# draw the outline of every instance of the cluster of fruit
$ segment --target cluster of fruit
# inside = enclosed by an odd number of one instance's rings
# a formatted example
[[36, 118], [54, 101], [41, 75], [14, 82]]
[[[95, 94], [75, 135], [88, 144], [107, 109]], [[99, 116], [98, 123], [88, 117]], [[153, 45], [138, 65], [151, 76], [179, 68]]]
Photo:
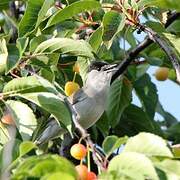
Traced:
[[95, 173], [91, 171], [89, 171], [86, 165], [82, 164], [82, 160], [86, 157], [87, 153], [89, 150], [90, 149], [86, 150], [88, 149], [83, 145], [79, 143], [77, 144], [75, 144], [71, 147], [70, 152], [71, 156], [78, 160], [81, 160], [80, 165], [77, 165], [76, 168], [79, 178], [79, 180], [97, 180], [97, 177]]

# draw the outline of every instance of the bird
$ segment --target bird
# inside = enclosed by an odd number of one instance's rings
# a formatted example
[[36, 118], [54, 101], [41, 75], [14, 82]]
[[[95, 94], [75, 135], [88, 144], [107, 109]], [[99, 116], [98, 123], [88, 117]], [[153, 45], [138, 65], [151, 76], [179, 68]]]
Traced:
[[[71, 106], [76, 113], [78, 123], [85, 129], [87, 129], [94, 125], [99, 119], [105, 110], [106, 106], [106, 103], [111, 83], [111, 79], [114, 73], [117, 69], [117, 64], [108, 64], [107, 62], [101, 61], [93, 61], [90, 65], [88, 70], [86, 82], [85, 82], [84, 86], [67, 98], [68, 101]], [[40, 144], [46, 142], [50, 139], [54, 137], [54, 135], [60, 134], [60, 132], [64, 132], [60, 126], [59, 123], [55, 122], [54, 121], [53, 126], [47, 126], [47, 127], [43, 132], [36, 140], [36, 144]], [[54, 130], [51, 129], [53, 128]]]

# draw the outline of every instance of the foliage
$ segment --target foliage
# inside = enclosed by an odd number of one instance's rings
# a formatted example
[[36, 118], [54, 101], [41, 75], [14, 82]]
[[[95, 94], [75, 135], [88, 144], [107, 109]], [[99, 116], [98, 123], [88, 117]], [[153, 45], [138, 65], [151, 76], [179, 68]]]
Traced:
[[[31, 179], [53, 180], [59, 178], [68, 180], [77, 179], [77, 173], [73, 164], [74, 159], [57, 155], [68, 141], [64, 142], [63, 132], [74, 134], [74, 125], [71, 120], [71, 114], [64, 100], [65, 94], [65, 84], [69, 81], [76, 81], [82, 88], [87, 77], [88, 67], [93, 60], [101, 60], [111, 64], [124, 62], [130, 56], [131, 61], [121, 74], [111, 85], [105, 111], [98, 122], [88, 129], [93, 141], [105, 157], [105, 172], [99, 172], [99, 178], [106, 180], [126, 179], [139, 180], [143, 179], [164, 180], [180, 179], [180, 163], [177, 155], [172, 153], [170, 145], [180, 143], [180, 125], [177, 119], [163, 108], [160, 102], [156, 86], [151, 80], [148, 70], [150, 66], [167, 67], [169, 71], [168, 78], [179, 86], [176, 75], [177, 71], [162, 48], [155, 43], [143, 48], [135, 55], [130, 54], [140, 45], [138, 34], [143, 31], [139, 25], [151, 28], [158, 36], [172, 51], [174, 56], [180, 58], [180, 37], [179, 15], [170, 22], [166, 20], [175, 13], [179, 14], [180, 6], [177, 0], [123, 0], [119, 1], [111, 0], [64, 0], [60, 1], [50, 0], [30, 0], [26, 1], [0, 0], [0, 118], [6, 113], [10, 113], [16, 125], [7, 125], [0, 121], [0, 172], [3, 178], [9, 177], [14, 180]], [[93, 149], [89, 149], [87, 156], [84, 160], [90, 171], [90, 166], [97, 174], [97, 164], [91, 161], [91, 154], [93, 157]], [[134, 92], [142, 104], [138, 107], [131, 102]], [[79, 73], [72, 70], [75, 63], [79, 66]], [[156, 119], [156, 114], [162, 115], [163, 120], [160, 121]], [[40, 138], [45, 140], [42, 144], [38, 144]], [[48, 134], [42, 135], [43, 131]]]

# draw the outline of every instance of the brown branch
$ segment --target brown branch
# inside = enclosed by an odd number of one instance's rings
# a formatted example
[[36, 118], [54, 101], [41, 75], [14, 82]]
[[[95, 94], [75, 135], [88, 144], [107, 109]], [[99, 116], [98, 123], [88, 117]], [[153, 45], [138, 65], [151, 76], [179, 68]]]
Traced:
[[168, 18], [164, 26], [166, 28], [172, 24], [173, 22], [179, 18], [180, 18], [180, 13], [174, 12], [172, 12], [168, 17]]
[[[131, 50], [119, 65], [118, 68], [118, 69], [114, 74], [112, 78], [112, 82], [121, 74], [125, 71], [130, 64], [139, 54], [141, 52], [147, 47], [153, 43], [153, 41], [148, 37], [146, 37], [141, 43], [137, 45], [137, 47]], [[180, 13], [174, 13], [170, 15], [168, 19], [166, 24], [165, 25], [166, 28], [171, 24], [178, 18], [180, 17]]]

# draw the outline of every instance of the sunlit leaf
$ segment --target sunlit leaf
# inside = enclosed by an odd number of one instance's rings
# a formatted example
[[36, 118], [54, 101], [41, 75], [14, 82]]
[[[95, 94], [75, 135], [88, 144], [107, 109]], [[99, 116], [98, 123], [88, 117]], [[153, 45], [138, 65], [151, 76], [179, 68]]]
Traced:
[[68, 6], [63, 9], [60, 10], [55, 13], [49, 20], [46, 26], [47, 27], [48, 27], [61, 22], [68, 19], [72, 18], [73, 16], [85, 11], [95, 10], [96, 9], [100, 8], [100, 3], [96, 1], [91, 0], [87, 0], [85, 1], [81, 1], [75, 2]]
[[12, 115], [13, 119], [14, 120], [18, 130], [21, 135], [23, 139], [23, 140], [27, 140], [31, 139], [32, 134], [35, 129], [37, 124], [37, 120], [36, 120], [35, 116], [30, 108], [25, 104], [19, 101], [9, 100], [5, 102], [9, 110]]
[[40, 93], [36, 92], [38, 93], [30, 93], [22, 94], [18, 95], [32, 102], [46, 110], [53, 115], [61, 122], [67, 127], [71, 125], [71, 117], [68, 109], [66, 104], [59, 99], [60, 98], [52, 93], [44, 92]]
[[77, 178], [77, 173], [73, 165], [66, 159], [58, 155], [52, 155], [48, 154], [50, 155], [36, 156], [32, 156], [28, 158], [27, 158], [20, 163], [12, 177], [12, 179], [26, 178], [30, 177], [46, 179], [45, 177], [52, 175], [53, 177], [53, 173], [69, 174], [64, 177], [67, 177], [68, 175], [74, 177], [72, 178], [75, 179]]
[[82, 56], [86, 57], [93, 58], [92, 50], [89, 44], [86, 42], [82, 40], [75, 40], [67, 38], [54, 38], [50, 39], [41, 43], [36, 49], [34, 53], [35, 54], [47, 53], [48, 54], [55, 52], [58, 52], [64, 54], [66, 53], [77, 56]]
[[21, 143], [19, 148], [20, 156], [23, 156], [29, 152], [33, 149], [37, 148], [35, 144], [33, 142], [29, 141], [25, 141]]
[[10, 81], [4, 86], [3, 93], [6, 94], [10, 95], [15, 94], [21, 93], [40, 92], [52, 92], [57, 94], [58, 92], [54, 86], [48, 81], [39, 76], [27, 76], [29, 77], [16, 78]]
[[120, 179], [122, 178], [128, 177], [128, 179], [139, 180], [149, 179], [158, 180], [158, 177], [151, 161], [144, 155], [139, 153], [133, 152], [125, 152], [118, 155], [111, 160], [109, 164], [108, 169], [109, 172], [114, 171]]
[[125, 152], [135, 152], [142, 153], [149, 156], [161, 156], [172, 157], [172, 154], [170, 150], [167, 146], [167, 144], [165, 140], [158, 136], [153, 134], [147, 133], [141, 133], [133, 137], [129, 138], [125, 146], [124, 151]]

